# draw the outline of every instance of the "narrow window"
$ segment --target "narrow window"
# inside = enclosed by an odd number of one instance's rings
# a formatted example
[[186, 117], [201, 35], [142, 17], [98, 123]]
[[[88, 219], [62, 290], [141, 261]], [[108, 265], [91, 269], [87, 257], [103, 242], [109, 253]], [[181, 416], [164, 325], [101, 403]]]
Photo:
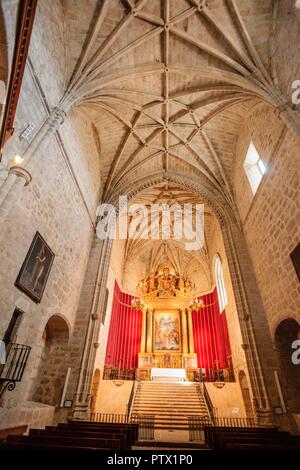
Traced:
[[266, 170], [266, 167], [260, 156], [257, 151], [252, 141], [248, 148], [248, 149], [244, 163], [244, 169], [246, 173], [248, 180], [252, 190], [253, 194], [255, 194], [257, 190], [263, 176]]
[[225, 286], [223, 270], [221, 260], [219, 256], [217, 256], [215, 260], [215, 279], [217, 291], [218, 299], [219, 303], [220, 313], [223, 312], [223, 311], [226, 306], [228, 302], [227, 298], [227, 294]]
[[105, 296], [104, 309], [102, 315], [101, 323], [104, 325], [105, 325], [105, 321], [106, 317], [107, 309], [109, 294], [109, 290], [110, 289], [106, 288]]

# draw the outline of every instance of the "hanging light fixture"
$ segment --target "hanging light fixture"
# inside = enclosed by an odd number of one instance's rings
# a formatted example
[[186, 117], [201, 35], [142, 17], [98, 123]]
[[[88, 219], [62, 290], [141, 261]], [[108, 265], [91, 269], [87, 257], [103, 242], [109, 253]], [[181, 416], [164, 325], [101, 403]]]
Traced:
[[132, 300], [132, 307], [136, 310], [142, 310], [144, 307], [144, 303], [140, 298], [134, 297]]
[[204, 300], [195, 298], [196, 299], [193, 299], [189, 306], [190, 309], [195, 311], [199, 311], [200, 310], [205, 306], [203, 301]]

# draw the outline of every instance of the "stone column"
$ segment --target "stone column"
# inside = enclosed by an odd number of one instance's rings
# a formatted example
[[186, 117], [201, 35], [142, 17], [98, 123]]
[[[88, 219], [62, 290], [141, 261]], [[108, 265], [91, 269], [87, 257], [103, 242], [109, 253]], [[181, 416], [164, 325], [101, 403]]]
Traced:
[[145, 309], [143, 309], [142, 312], [142, 318], [141, 337], [140, 353], [145, 353], [146, 347], [146, 329], [147, 313]]
[[[6, 179], [0, 188], [0, 222], [3, 223], [10, 211], [14, 203], [16, 196], [23, 186], [28, 186], [32, 179], [31, 175], [27, 170], [22, 167], [16, 166], [12, 166], [9, 170], [8, 175]], [[10, 191], [12, 187], [14, 187], [14, 191]]]
[[148, 310], [147, 313], [147, 335], [146, 352], [148, 353], [152, 353], [153, 351], [153, 310]]
[[192, 313], [191, 309], [187, 309], [188, 322], [188, 326], [189, 344], [189, 352], [190, 354], [194, 354], [195, 353], [194, 340], [193, 330], [192, 317]]
[[29, 162], [31, 161], [34, 154], [46, 137], [54, 133], [64, 121], [65, 113], [64, 111], [56, 107], [46, 119], [27, 147], [21, 155], [23, 158], [22, 166], [12, 166], [7, 168], [6, 177], [0, 187], [0, 218], [2, 222], [10, 212], [18, 196], [18, 194], [23, 186], [27, 186], [31, 180], [31, 176], [29, 172], [26, 168]]
[[187, 326], [186, 311], [185, 309], [181, 309], [180, 311], [181, 315], [181, 328], [182, 346], [182, 351], [184, 354], [188, 353], [188, 335]]
[[[249, 375], [254, 406], [257, 416], [262, 423], [271, 423], [272, 407], [276, 406], [278, 400], [275, 381], [273, 372], [277, 366], [276, 358], [273, 350], [271, 338], [266, 316], [260, 296], [244, 235], [236, 223], [227, 221], [221, 227], [232, 281], [243, 344]], [[273, 397], [273, 403], [269, 398]]]
[[[101, 322], [101, 314], [103, 310], [105, 302], [105, 296], [109, 266], [112, 246], [112, 240], [108, 239], [102, 240], [97, 239], [96, 233], [94, 239], [95, 250], [94, 254], [97, 258], [97, 268], [93, 275], [97, 279], [93, 282], [89, 275], [85, 277], [78, 308], [78, 315], [81, 311], [86, 312], [88, 307], [88, 320], [85, 339], [79, 371], [76, 381], [76, 386], [73, 403], [73, 417], [79, 419], [89, 419], [90, 394], [96, 354], [98, 345]], [[93, 287], [92, 293], [90, 290], [91, 284]]]

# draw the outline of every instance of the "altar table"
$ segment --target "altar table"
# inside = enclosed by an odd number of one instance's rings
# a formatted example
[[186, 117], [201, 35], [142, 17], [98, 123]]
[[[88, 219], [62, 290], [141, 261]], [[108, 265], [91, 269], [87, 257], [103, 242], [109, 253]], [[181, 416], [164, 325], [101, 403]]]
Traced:
[[164, 382], [172, 382], [185, 381], [186, 379], [186, 371], [185, 369], [169, 368], [152, 368], [151, 371], [151, 380], [154, 380]]

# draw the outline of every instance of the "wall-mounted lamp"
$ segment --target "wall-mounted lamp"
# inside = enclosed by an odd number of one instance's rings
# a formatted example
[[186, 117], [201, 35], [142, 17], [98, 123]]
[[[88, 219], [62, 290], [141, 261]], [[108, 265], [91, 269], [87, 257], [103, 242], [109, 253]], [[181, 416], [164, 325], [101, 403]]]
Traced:
[[21, 165], [23, 163], [24, 159], [24, 158], [17, 154], [16, 154], [14, 158], [13, 159], [13, 164], [16, 165]]

